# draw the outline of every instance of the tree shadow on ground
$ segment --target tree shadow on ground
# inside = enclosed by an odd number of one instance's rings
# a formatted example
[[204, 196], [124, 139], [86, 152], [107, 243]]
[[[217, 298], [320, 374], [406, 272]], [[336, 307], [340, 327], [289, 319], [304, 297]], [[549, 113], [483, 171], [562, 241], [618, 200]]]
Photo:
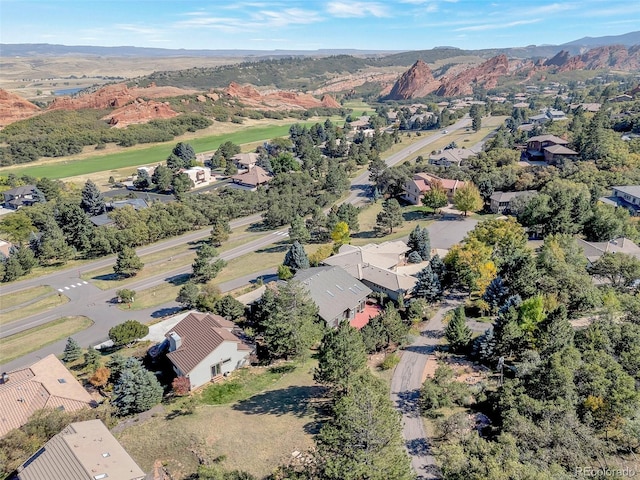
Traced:
[[407, 347], [403, 349], [406, 351], [417, 353], [423, 355], [432, 354], [436, 347], [433, 345], [412, 345]]
[[350, 236], [353, 238], [362, 238], [369, 239], [378, 238], [381, 236], [374, 230], [370, 230], [366, 231], [362, 231], [355, 233]]
[[119, 275], [115, 273], [108, 273], [110, 274], [98, 275], [91, 277], [91, 280], [114, 281], [116, 281], [121, 279], [122, 277]]
[[179, 286], [184, 284], [191, 278], [191, 274], [189, 273], [181, 273], [183, 274], [179, 274], [165, 278], [165, 281], [175, 286]]
[[258, 232], [256, 233], [263, 232], [273, 230], [273, 227], [271, 227], [267, 225], [263, 222], [257, 222], [252, 224], [245, 230], [248, 232]]
[[248, 399], [236, 403], [232, 408], [247, 414], [258, 415], [274, 415], [279, 416], [287, 414], [291, 414], [300, 418], [314, 414], [315, 404], [323, 398], [325, 394], [325, 388], [321, 386], [290, 386], [286, 388], [269, 391], [255, 395]]
[[428, 442], [425, 438], [418, 438], [410, 440], [405, 442], [408, 451], [410, 455], [423, 456], [429, 455], [431, 452]]
[[412, 417], [418, 417], [420, 413], [420, 407], [419, 403], [420, 397], [420, 389], [415, 389], [413, 390], [409, 390], [397, 393], [397, 398], [396, 405], [399, 410], [405, 415]]
[[426, 212], [418, 210], [414, 210], [412, 211], [407, 211], [402, 213], [403, 219], [406, 221], [425, 221], [432, 220], [436, 217], [433, 214]]
[[289, 243], [282, 242], [278, 242], [273, 246], [257, 250], [256, 249], [256, 253], [283, 253], [287, 251], [289, 249], [290, 245]]
[[153, 312], [150, 316], [153, 318], [162, 318], [167, 316], [176, 314], [184, 309], [183, 307], [179, 306], [174, 306], [176, 307], [172, 307], [162, 308]]

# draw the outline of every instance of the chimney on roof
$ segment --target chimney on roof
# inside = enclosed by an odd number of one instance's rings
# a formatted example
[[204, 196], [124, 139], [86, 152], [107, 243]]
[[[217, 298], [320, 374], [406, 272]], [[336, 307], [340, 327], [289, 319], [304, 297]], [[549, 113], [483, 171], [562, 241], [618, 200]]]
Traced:
[[5, 371], [2, 375], [2, 383], [4, 384], [8, 383], [8, 382], [10, 378], [9, 374], [6, 372]]
[[174, 351], [181, 347], [182, 342], [181, 337], [175, 332], [169, 332], [169, 337], [170, 351]]

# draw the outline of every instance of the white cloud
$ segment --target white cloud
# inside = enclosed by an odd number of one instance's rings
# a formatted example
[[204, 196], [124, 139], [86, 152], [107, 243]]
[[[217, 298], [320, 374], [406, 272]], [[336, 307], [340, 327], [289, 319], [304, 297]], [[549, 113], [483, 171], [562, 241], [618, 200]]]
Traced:
[[367, 16], [384, 17], [389, 16], [389, 13], [384, 5], [376, 2], [352, 2], [332, 1], [327, 6], [328, 13], [336, 17], [348, 18], [351, 17], [363, 17]]
[[531, 19], [529, 20], [524, 20], [516, 21], [505, 23], [496, 23], [475, 25], [471, 26], [458, 28], [453, 31], [482, 31], [498, 29], [514, 27], [515, 26], [531, 24], [540, 22], [543, 19]]

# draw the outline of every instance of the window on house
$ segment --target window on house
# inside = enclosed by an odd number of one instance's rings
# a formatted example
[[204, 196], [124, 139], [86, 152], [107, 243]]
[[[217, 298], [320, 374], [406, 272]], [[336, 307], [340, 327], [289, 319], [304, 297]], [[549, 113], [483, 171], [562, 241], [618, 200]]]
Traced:
[[232, 359], [230, 358], [228, 358], [222, 361], [224, 362], [221, 363], [228, 363], [232, 361]]

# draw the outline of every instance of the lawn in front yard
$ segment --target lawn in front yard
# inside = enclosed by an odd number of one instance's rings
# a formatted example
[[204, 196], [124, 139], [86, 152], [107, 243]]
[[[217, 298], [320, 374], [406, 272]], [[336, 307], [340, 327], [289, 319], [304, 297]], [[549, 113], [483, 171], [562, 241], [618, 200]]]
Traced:
[[37, 350], [45, 346], [67, 337], [87, 328], [94, 322], [85, 316], [75, 316], [73, 317], [63, 317], [40, 326], [29, 329], [2, 339], [2, 348], [0, 348], [0, 363], [5, 363]]
[[199, 404], [193, 415], [172, 415], [170, 406], [166, 415], [158, 416], [142, 424], [130, 427], [118, 434], [118, 440], [145, 471], [149, 471], [155, 460], [161, 460], [174, 478], [185, 478], [197, 470], [199, 456], [209, 460], [219, 457], [223, 457], [222, 466], [226, 469], [241, 469], [261, 478], [272, 472], [274, 468], [292, 459], [292, 451], [303, 452], [313, 446], [313, 434], [319, 429], [315, 403], [323, 400], [324, 389], [313, 382], [313, 370], [317, 362], [310, 359], [297, 366], [292, 372], [277, 374], [261, 368], [254, 373], [245, 373], [241, 388], [245, 393], [237, 396], [238, 389], [229, 399], [246, 398], [235, 403], [220, 405]]
[[408, 236], [411, 231], [418, 225], [424, 227], [433, 221], [431, 211], [426, 207], [409, 205], [402, 208], [404, 223], [400, 227], [395, 227], [393, 233], [388, 233], [382, 236], [378, 236], [375, 230], [376, 220], [377, 215], [382, 211], [382, 200], [362, 208], [358, 217], [359, 221], [360, 231], [351, 235], [351, 245], [361, 246], [370, 243], [381, 243], [385, 241], [396, 240]]

